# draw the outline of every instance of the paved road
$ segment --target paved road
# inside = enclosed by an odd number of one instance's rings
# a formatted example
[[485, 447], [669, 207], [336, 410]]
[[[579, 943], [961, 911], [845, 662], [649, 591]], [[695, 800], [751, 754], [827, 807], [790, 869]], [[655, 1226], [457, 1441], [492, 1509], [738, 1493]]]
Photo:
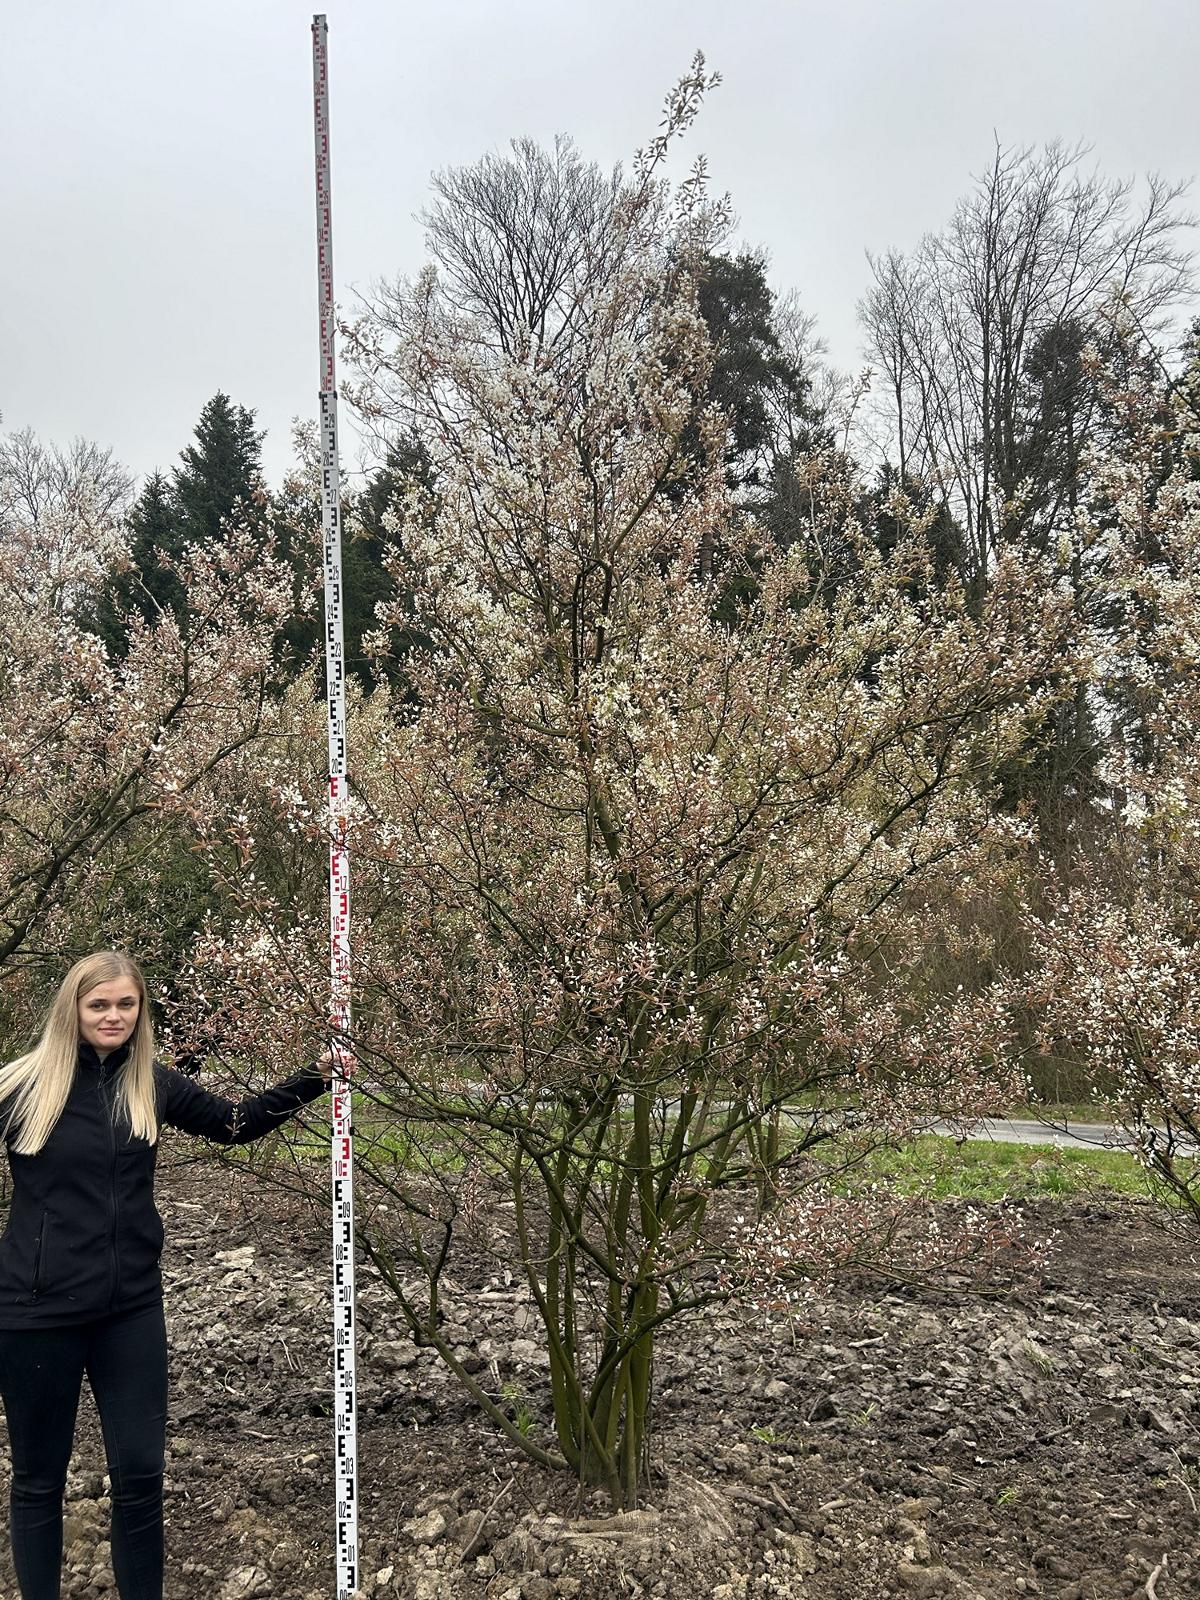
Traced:
[[[998, 1119], [983, 1119], [967, 1137], [971, 1140], [1093, 1150], [1131, 1150], [1133, 1144], [1124, 1134], [1107, 1123], [1058, 1122], [1050, 1123], [1035, 1119]], [[932, 1120], [918, 1130], [930, 1134], [958, 1138], [958, 1128], [939, 1120]], [[792, 1114], [805, 1121], [811, 1120], [812, 1111], [797, 1111]], [[1183, 1143], [1180, 1153], [1189, 1154], [1200, 1153]], [[824, 1115], [833, 1120], [838, 1114], [830, 1111]]]
[[[1106, 1125], [1069, 1122], [1064, 1124], [1051, 1125], [1035, 1120], [987, 1119], [971, 1138], [997, 1142], [1108, 1150], [1127, 1150], [1131, 1148], [1130, 1141], [1121, 1133]], [[954, 1131], [944, 1124], [936, 1123], [930, 1126], [929, 1132], [950, 1135]]]
[[[1033, 1119], [984, 1119], [969, 1137], [973, 1140], [1092, 1150], [1132, 1150], [1132, 1142], [1122, 1133], [1109, 1125], [1072, 1122], [1052, 1124]], [[957, 1137], [957, 1130], [942, 1121], [931, 1121], [922, 1131], [948, 1137]], [[792, 1108], [789, 1114], [799, 1121], [810, 1124], [814, 1113], [811, 1108]], [[1178, 1152], [1183, 1155], [1200, 1155], [1200, 1146], [1190, 1147], [1182, 1140]], [[673, 1116], [679, 1101], [667, 1100], [668, 1114]], [[839, 1112], [818, 1113], [834, 1120]]]

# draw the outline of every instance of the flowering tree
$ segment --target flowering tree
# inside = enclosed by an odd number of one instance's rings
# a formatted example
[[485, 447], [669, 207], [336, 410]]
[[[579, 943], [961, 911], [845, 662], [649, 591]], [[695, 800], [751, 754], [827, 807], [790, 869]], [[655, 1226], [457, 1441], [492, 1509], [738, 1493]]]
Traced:
[[[431, 1345], [515, 1444], [631, 1504], [645, 1486], [655, 1341], [663, 1324], [760, 1279], [768, 1252], [773, 1280], [870, 1258], [879, 1208], [839, 1209], [824, 1149], [849, 1159], [933, 1114], [977, 1115], [1000, 1093], [987, 1006], [940, 987], [926, 955], [967, 879], [1003, 872], [1026, 844], [1020, 825], [994, 816], [992, 778], [1046, 712], [1050, 663], [1069, 653], [1070, 604], [1038, 564], [1006, 555], [976, 616], [957, 591], [927, 582], [930, 555], [920, 528], [909, 527], [885, 558], [855, 524], [853, 488], [812, 496], [858, 549], [838, 587], [828, 582], [820, 525], [802, 527], [786, 552], [762, 549], [731, 506], [723, 468], [723, 419], [704, 405], [711, 352], [686, 259], [703, 219], [694, 207], [680, 220], [648, 182], [616, 248], [622, 263], [578, 309], [573, 339], [544, 359], [534, 338], [509, 355], [472, 336], [470, 317], [427, 278], [402, 325], [358, 330], [375, 410], [419, 419], [437, 495], [413, 493], [395, 561], [400, 590], [419, 597], [406, 703], [379, 689], [352, 707], [356, 1030], [365, 1103], [358, 1122], [359, 1236], [416, 1338]], [[263, 1051], [289, 1051], [298, 1025], [320, 1026], [325, 993], [320, 851], [304, 892], [279, 892], [271, 867], [291, 840], [322, 841], [320, 745], [305, 764], [270, 757], [254, 782], [260, 826], [207, 832], [210, 856], [245, 916], [243, 934], [218, 929], [193, 947], [193, 981]], [[439, 1298], [465, 1247], [523, 1276], [549, 1364], [553, 1437], [540, 1440], [516, 1426], [493, 1378], [443, 1330]], [[319, 1194], [320, 1174], [275, 1160], [274, 1177]], [[384, 605], [383, 625], [414, 620]], [[917, 1253], [946, 1255], [931, 1233]]]
[[[79, 481], [74, 494], [32, 503], [16, 494], [7, 498], [0, 550], [0, 967], [6, 974], [7, 1026], [20, 1034], [44, 967], [104, 939], [137, 948], [150, 959], [171, 945], [180, 908], [170, 903], [190, 857], [169, 809], [258, 733], [271, 677], [271, 628], [291, 602], [290, 578], [235, 527], [219, 545], [191, 552], [178, 570], [195, 602], [196, 627], [185, 641], [170, 615], [151, 623], [136, 615], [128, 621], [128, 656], [118, 667], [77, 619], [77, 611], [122, 557], [122, 537], [108, 478], [99, 473], [94, 495]], [[198, 885], [189, 881], [178, 898], [194, 902]]]
[[[81, 578], [94, 576], [121, 546], [121, 522], [131, 499], [132, 478], [107, 449], [79, 438], [66, 448], [43, 443], [29, 428], [0, 436], [0, 538], [27, 568], [26, 582], [37, 587], [42, 605], [49, 603], [66, 612], [78, 598]], [[80, 555], [90, 549], [89, 563], [81, 570]]]
[[1088, 509], [1080, 530], [1099, 558], [1095, 568], [1106, 617], [1090, 651], [1098, 694], [1107, 705], [1113, 738], [1104, 774], [1113, 805], [1106, 853], [1075, 862], [1067, 880], [1050, 883], [1043, 914], [1029, 917], [1038, 976], [1031, 990], [1046, 1044], [1082, 1059], [1119, 1127], [1127, 1132], [1153, 1186], [1200, 1221], [1200, 1027], [1195, 1004], [1200, 965], [1200, 564], [1200, 376], [1195, 361], [1164, 394], [1154, 365], [1134, 346], [1117, 371], [1104, 377], [1110, 409], [1123, 421], [1122, 434], [1093, 458]]

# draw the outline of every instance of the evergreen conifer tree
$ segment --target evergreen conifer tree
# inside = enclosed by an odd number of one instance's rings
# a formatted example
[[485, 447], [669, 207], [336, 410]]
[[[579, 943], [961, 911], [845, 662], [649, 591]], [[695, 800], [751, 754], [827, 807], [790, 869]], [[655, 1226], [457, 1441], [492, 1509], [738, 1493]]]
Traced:
[[[372, 475], [359, 496], [352, 502], [347, 523], [350, 535], [344, 547], [346, 651], [349, 668], [367, 682], [372, 670], [363, 648], [363, 636], [378, 627], [375, 612], [376, 604], [395, 593], [395, 581], [383, 565], [388, 544], [398, 539], [403, 543], [403, 529], [387, 526], [388, 514], [396, 511], [398, 498], [407, 483], [417, 482], [430, 491], [433, 487], [433, 474], [427, 451], [416, 436], [404, 436], [390, 443], [384, 463]], [[392, 628], [388, 656], [383, 666], [384, 675], [394, 687], [404, 683], [403, 662], [415, 636], [409, 628]]]
[[167, 609], [182, 617], [186, 598], [180, 578], [161, 561], [162, 554], [177, 559], [184, 550], [181, 527], [169, 481], [162, 472], [156, 469], [147, 480], [126, 522], [129, 538], [129, 562], [123, 569], [112, 574], [89, 614], [82, 618], [84, 625], [99, 636], [112, 659], [123, 659], [127, 650], [126, 618], [137, 613], [150, 621]]
[[220, 391], [205, 404], [193, 434], [196, 441], [182, 452], [180, 463], [169, 479], [159, 470], [150, 475], [128, 520], [129, 565], [111, 576], [84, 623], [101, 638], [114, 660], [126, 655], [125, 618], [138, 613], [151, 623], [166, 610], [172, 612], [183, 627], [187, 627], [187, 596], [184, 584], [162, 559], [178, 560], [189, 545], [220, 537], [222, 526], [235, 512], [253, 523], [263, 521], [263, 490], [261, 470], [262, 435], [254, 426], [254, 412], [231, 401]]
[[185, 448], [172, 480], [174, 498], [185, 544], [218, 537], [223, 524], [239, 506], [248, 513], [262, 491], [261, 451], [263, 434], [255, 428], [255, 412], [232, 402], [226, 394], [218, 392], [204, 406], [194, 432], [195, 443]]

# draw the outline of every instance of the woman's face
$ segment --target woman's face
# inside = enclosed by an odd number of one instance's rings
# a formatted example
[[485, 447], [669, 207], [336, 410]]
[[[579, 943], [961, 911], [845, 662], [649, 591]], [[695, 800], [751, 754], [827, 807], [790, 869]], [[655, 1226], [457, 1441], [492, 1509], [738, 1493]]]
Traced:
[[115, 1050], [129, 1038], [136, 1024], [140, 1008], [140, 998], [137, 985], [130, 979], [116, 979], [93, 987], [80, 996], [77, 1003], [80, 1037], [102, 1054]]

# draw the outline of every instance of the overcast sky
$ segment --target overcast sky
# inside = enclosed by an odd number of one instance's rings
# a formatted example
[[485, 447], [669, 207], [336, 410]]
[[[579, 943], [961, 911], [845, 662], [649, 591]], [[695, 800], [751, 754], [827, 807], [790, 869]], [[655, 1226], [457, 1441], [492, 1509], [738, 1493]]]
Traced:
[[[863, 362], [854, 309], [868, 282], [866, 251], [908, 246], [940, 224], [992, 152], [993, 129], [1006, 145], [1084, 139], [1107, 174], [1200, 174], [1200, 119], [1196, 112], [1199, 0], [580, 0], [329, 0], [335, 257], [340, 302], [381, 275], [415, 271], [423, 257], [419, 223], [432, 168], [467, 162], [521, 134], [546, 142], [562, 131], [603, 165], [625, 158], [655, 130], [663, 96], [699, 47], [724, 78], [688, 138], [687, 156], [706, 153], [715, 189], [732, 193], [742, 240], [769, 251], [774, 286], [797, 288], [841, 368]], [[219, 388], [258, 412], [273, 481], [288, 460], [290, 418], [315, 415], [317, 378], [311, 110], [311, 0], [35, 0], [3, 6], [0, 58], [0, 423], [64, 441], [78, 433], [110, 445], [138, 474], [174, 464], [206, 399]]]

